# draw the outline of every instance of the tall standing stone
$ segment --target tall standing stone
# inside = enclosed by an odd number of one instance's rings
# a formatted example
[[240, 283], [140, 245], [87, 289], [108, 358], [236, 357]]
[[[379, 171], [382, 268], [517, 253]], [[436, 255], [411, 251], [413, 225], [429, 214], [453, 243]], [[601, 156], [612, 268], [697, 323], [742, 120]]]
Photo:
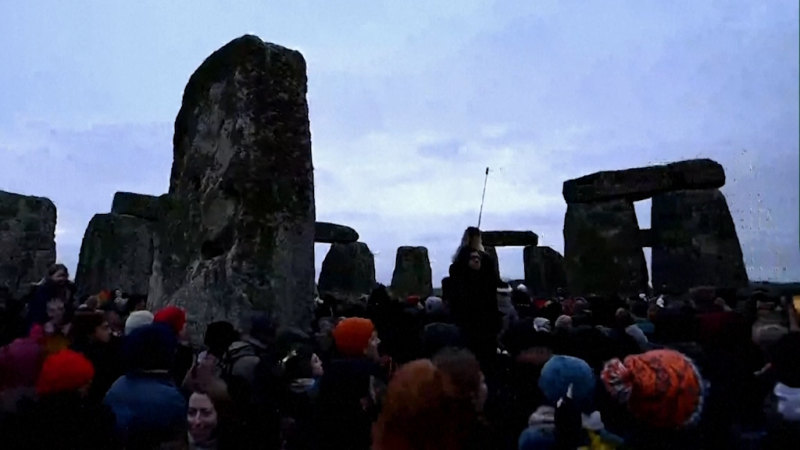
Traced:
[[91, 220], [85, 232], [80, 252], [80, 256], [75, 279], [79, 295], [90, 295], [105, 289], [120, 289], [124, 292], [137, 295], [148, 295], [153, 259], [153, 224], [147, 220], [129, 215], [105, 214], [97, 214]]
[[181, 108], [175, 121], [174, 155], [169, 194], [155, 240], [155, 256], [149, 294], [155, 306], [174, 304], [187, 308], [191, 330], [197, 335], [207, 322], [225, 319], [244, 327], [254, 310], [267, 312], [281, 325], [308, 328], [313, 305], [315, 213], [310, 131], [308, 118], [306, 65], [301, 53], [247, 35], [232, 41], [209, 56], [191, 77], [185, 89]]
[[564, 259], [562, 255], [550, 247], [544, 247], [526, 246], [523, 251], [525, 280], [527, 286], [532, 294], [544, 296], [550, 296], [555, 294], [558, 288], [563, 288], [567, 286], [564, 264]]
[[333, 243], [322, 264], [319, 279], [319, 291], [322, 295], [330, 294], [340, 298], [357, 298], [364, 294], [369, 294], [376, 285], [374, 256], [367, 245], [361, 242], [353, 243]]
[[596, 203], [568, 203], [564, 226], [565, 254], [565, 265], [568, 287], [572, 293], [585, 295], [592, 293], [604, 295], [620, 294], [625, 295], [636, 294], [646, 289], [648, 282], [647, 268], [639, 238], [639, 228], [633, 204], [626, 200], [612, 200]]
[[411, 295], [418, 295], [422, 297], [430, 296], [433, 290], [431, 266], [428, 254], [427, 248], [423, 247], [402, 246], [397, 249], [396, 262], [391, 284], [391, 290], [394, 295], [401, 298]]
[[682, 190], [654, 196], [652, 202], [652, 231], [655, 243], [652, 253], [653, 286], [659, 287], [665, 284], [671, 289], [681, 292], [697, 286], [714, 286], [720, 288], [739, 288], [748, 286], [748, 280], [742, 252], [733, 221], [724, 195], [717, 189], [703, 190]]
[[44, 277], [49, 266], [55, 263], [56, 258], [55, 239], [56, 217], [56, 207], [48, 198], [25, 196], [0, 190], [0, 286], [7, 288], [13, 296], [20, 297], [28, 292], [28, 286]]
[[495, 247], [493, 246], [484, 245], [484, 252], [489, 256], [492, 263], [492, 269], [497, 279], [500, 279], [500, 275], [499, 260], [497, 252]]

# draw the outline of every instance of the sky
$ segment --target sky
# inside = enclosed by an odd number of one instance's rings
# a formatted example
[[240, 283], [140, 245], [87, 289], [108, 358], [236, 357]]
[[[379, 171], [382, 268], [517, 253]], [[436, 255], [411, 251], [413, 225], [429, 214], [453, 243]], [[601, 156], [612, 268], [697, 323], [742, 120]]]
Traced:
[[[723, 188], [733, 216], [751, 280], [800, 281], [799, 140], [798, 5], [797, 1], [507, 1], [411, 2], [381, 1], [99, 1], [0, 1], [0, 190], [50, 197], [58, 207], [57, 258], [74, 270], [85, 228], [94, 214], [108, 212], [116, 190], [160, 195], [168, 190], [172, 155], [172, 128], [187, 80], [208, 54], [245, 33], [300, 51], [307, 61], [317, 220], [352, 225], [375, 254], [377, 281], [390, 283], [398, 245], [428, 246], [435, 286], [445, 274], [464, 228], [477, 223], [485, 168], [490, 166], [481, 229], [533, 230], [541, 243], [563, 252], [563, 181], [602, 170], [615, 170], [701, 157], [714, 159], [724, 165], [728, 181]], [[507, 278], [523, 278], [522, 248], [504, 248], [499, 251], [501, 273]], [[641, 228], [650, 227], [649, 200], [635, 204]], [[316, 267], [320, 266], [329, 246], [316, 244]]]

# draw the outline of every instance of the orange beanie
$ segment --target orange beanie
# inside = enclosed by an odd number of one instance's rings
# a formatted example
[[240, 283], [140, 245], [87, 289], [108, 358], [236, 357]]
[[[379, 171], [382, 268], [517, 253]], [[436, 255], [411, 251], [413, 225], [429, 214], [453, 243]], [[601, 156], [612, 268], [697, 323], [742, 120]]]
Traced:
[[95, 371], [92, 363], [81, 354], [71, 350], [65, 349], [51, 355], [45, 359], [36, 386], [36, 390], [39, 395], [45, 395], [67, 391], [76, 390], [90, 383], [94, 377]]
[[354, 318], [348, 318], [340, 322], [333, 331], [333, 335], [336, 345], [337, 350], [344, 355], [353, 357], [358, 356], [362, 356], [368, 345], [375, 328], [371, 320], [362, 318], [352, 317]]

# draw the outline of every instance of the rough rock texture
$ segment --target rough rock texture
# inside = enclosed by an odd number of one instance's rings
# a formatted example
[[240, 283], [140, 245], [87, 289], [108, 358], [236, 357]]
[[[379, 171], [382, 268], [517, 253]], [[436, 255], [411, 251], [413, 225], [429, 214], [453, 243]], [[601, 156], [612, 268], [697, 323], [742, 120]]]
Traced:
[[396, 297], [404, 298], [409, 295], [417, 295], [424, 297], [431, 295], [433, 289], [432, 284], [432, 273], [427, 248], [423, 247], [416, 247], [405, 246], [397, 248], [396, 263], [391, 284], [391, 291]]
[[104, 289], [119, 289], [130, 294], [147, 295], [153, 262], [153, 224], [147, 220], [128, 215], [108, 214], [97, 214], [91, 220], [84, 235], [75, 279], [79, 295], [92, 295]]
[[322, 264], [319, 279], [319, 294], [331, 294], [338, 298], [358, 298], [364, 294], [369, 294], [376, 284], [374, 256], [366, 244], [361, 242], [345, 243], [333, 243]]
[[496, 248], [492, 246], [488, 246], [484, 245], [484, 249], [485, 253], [491, 257], [493, 265], [493, 269], [496, 275], [496, 278], [500, 279], [499, 259], [497, 253]]
[[567, 286], [566, 275], [564, 264], [564, 259], [562, 255], [550, 247], [537, 247], [529, 246], [524, 248], [523, 254], [524, 260], [525, 283], [531, 293], [535, 295], [544, 296], [549, 296], [554, 295], [559, 287], [563, 288]]
[[128, 215], [150, 220], [158, 220], [161, 214], [161, 201], [159, 197], [143, 194], [124, 192], [117, 192], [114, 196], [111, 212], [115, 214]]
[[359, 234], [352, 228], [347, 226], [324, 222], [315, 222], [315, 242], [322, 243], [353, 243], [359, 240]]
[[655, 196], [652, 201], [652, 228], [657, 244], [653, 247], [652, 260], [653, 286], [665, 284], [671, 289], [683, 292], [694, 286], [714, 286], [720, 288], [738, 288], [748, 286], [748, 279], [736, 230], [724, 195], [717, 189], [705, 190], [683, 190]]
[[7, 288], [16, 298], [28, 293], [30, 283], [37, 282], [45, 275], [49, 266], [55, 263], [56, 257], [55, 241], [56, 207], [48, 198], [26, 196], [0, 191], [0, 286]]
[[631, 201], [643, 200], [667, 191], [686, 189], [708, 189], [722, 187], [725, 182], [725, 174], [721, 165], [709, 159], [697, 159], [678, 162], [670, 164], [616, 171], [607, 171], [595, 173], [576, 179], [566, 181], [563, 186], [563, 195], [567, 203], [582, 203], [615, 199], [625, 199]]
[[531, 231], [482, 231], [481, 234], [483, 245], [496, 247], [511, 246], [534, 246], [538, 245], [538, 235]]
[[185, 89], [181, 108], [175, 122], [173, 167], [163, 220], [158, 221], [150, 296], [155, 307], [174, 304], [187, 308], [190, 331], [197, 337], [208, 322], [225, 319], [244, 328], [255, 310], [267, 312], [282, 326], [308, 327], [313, 306], [315, 213], [310, 131], [308, 118], [306, 64], [301, 54], [248, 35], [232, 41], [208, 57], [191, 77]]
[[585, 295], [592, 293], [603, 295], [617, 294], [628, 295], [637, 294], [647, 287], [648, 275], [643, 252], [638, 238], [639, 228], [633, 204], [625, 199], [596, 203], [573, 203], [568, 205], [564, 226], [565, 253], [564, 258], [569, 292]]

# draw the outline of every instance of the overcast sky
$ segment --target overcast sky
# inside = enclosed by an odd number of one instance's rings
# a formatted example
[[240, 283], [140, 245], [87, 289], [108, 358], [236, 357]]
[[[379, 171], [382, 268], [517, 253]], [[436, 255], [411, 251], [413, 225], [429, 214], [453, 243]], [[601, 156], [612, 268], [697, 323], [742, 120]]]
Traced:
[[[307, 62], [318, 219], [352, 225], [375, 253], [378, 281], [389, 283], [398, 245], [424, 245], [430, 249], [436, 285], [444, 274], [464, 228], [477, 222], [485, 166], [491, 167], [481, 228], [532, 230], [540, 234], [540, 244], [563, 251], [563, 180], [595, 172], [706, 156], [722, 163], [727, 173], [725, 192], [737, 227], [751, 280], [800, 281], [798, 145], [798, 5], [796, 1], [477, 1], [441, 2], [353, 1], [293, 1], [282, 7], [260, 1], [3, 1], [0, 11], [0, 189], [51, 198], [58, 206], [57, 257], [74, 270], [85, 227], [94, 213], [109, 212], [114, 192], [123, 190], [157, 195], [167, 191], [172, 160], [171, 131], [188, 77], [210, 53], [245, 32], [302, 52]], [[501, 271], [509, 278], [522, 277], [522, 249], [505, 249], [500, 252]], [[636, 205], [641, 227], [650, 227], [649, 201]], [[320, 266], [328, 246], [318, 244], [316, 266]]]

